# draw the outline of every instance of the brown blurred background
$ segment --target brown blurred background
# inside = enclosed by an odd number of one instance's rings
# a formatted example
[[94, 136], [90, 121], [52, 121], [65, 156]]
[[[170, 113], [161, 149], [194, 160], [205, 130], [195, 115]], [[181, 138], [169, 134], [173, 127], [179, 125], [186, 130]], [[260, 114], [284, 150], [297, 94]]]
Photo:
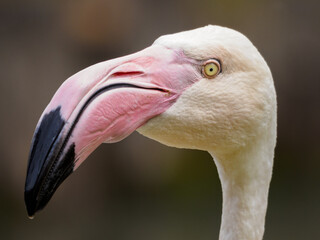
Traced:
[[211, 24], [227, 26], [241, 31], [251, 39], [268, 62], [273, 73], [279, 101], [278, 139], [273, 180], [271, 186], [266, 226], [265, 240], [302, 239], [320, 239], [320, 152], [319, 148], [320, 124], [320, 76], [319, 72], [320, 40], [320, 1], [276, 0], [200, 0], [196, 1], [170, 0], [121, 0], [17, 1], [0, 1], [0, 108], [1, 112], [0, 125], [0, 239], [137, 239], [141, 240], [184, 239], [218, 239], [221, 211], [221, 190], [215, 166], [208, 153], [197, 151], [173, 149], [143, 137], [136, 133], [120, 143], [100, 146], [89, 158], [58, 190], [46, 209], [38, 214], [34, 220], [28, 220], [23, 200], [24, 183], [29, 147], [34, 129], [40, 115], [56, 90], [66, 78], [85, 67], [100, 61], [135, 52], [150, 45], [158, 36]]

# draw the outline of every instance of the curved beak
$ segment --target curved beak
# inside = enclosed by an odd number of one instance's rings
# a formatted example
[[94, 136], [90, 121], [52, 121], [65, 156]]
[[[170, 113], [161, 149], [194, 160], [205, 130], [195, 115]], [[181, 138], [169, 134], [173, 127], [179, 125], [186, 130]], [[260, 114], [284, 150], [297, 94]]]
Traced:
[[197, 80], [194, 67], [190, 60], [181, 51], [169, 49], [159, 45], [152, 46], [134, 54], [100, 63], [87, 68], [67, 79], [58, 90], [40, 118], [33, 137], [29, 158], [25, 188], [25, 201], [29, 217], [33, 216], [35, 212], [42, 209], [49, 201], [58, 187], [101, 143], [106, 142], [110, 143], [119, 141], [126, 137], [139, 127], [146, 123], [150, 119], [164, 112], [174, 103], [184, 90], [190, 86]]

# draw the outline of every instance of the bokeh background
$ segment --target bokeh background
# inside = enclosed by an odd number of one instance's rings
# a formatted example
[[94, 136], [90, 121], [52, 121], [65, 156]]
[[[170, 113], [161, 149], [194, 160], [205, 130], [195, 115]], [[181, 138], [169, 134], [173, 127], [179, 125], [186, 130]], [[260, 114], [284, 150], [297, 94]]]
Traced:
[[135, 133], [120, 143], [101, 145], [78, 170], [60, 187], [47, 207], [32, 220], [28, 220], [23, 200], [24, 183], [29, 147], [34, 129], [40, 115], [56, 90], [66, 78], [85, 67], [100, 61], [135, 52], [148, 46], [160, 35], [191, 29], [209, 24], [223, 25], [239, 30], [251, 39], [268, 62], [273, 73], [279, 101], [278, 140], [266, 222], [265, 240], [302, 239], [320, 239], [320, 140], [320, 76], [319, 72], [320, 40], [320, 2], [308, 0], [303, 1], [293, 0], [186, 0], [121, 0], [31, 1], [1, 0], [0, 5], [0, 135], [0, 239], [137, 239], [141, 240], [184, 239], [218, 239], [221, 211], [221, 189], [214, 163], [206, 152], [169, 148]]

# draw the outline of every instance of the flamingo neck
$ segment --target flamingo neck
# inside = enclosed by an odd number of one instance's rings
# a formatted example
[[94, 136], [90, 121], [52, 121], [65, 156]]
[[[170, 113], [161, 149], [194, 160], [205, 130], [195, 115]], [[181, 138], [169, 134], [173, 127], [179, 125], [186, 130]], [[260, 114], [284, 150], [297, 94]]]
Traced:
[[236, 153], [225, 155], [221, 155], [211, 153], [216, 164], [221, 182], [223, 194], [223, 203], [222, 216], [219, 240], [261, 240], [264, 232], [265, 217], [266, 213], [269, 187], [272, 171], [274, 148], [274, 141], [269, 142], [261, 141]]

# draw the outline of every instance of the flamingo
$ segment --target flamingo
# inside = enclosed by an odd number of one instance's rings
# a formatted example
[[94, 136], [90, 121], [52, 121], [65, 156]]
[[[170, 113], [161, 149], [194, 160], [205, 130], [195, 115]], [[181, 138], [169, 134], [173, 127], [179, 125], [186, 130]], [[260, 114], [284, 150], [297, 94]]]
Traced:
[[197, 149], [207, 151], [211, 154], [217, 167], [223, 194], [223, 205], [219, 240], [261, 240], [263, 236], [269, 186], [271, 180], [276, 136], [276, 114], [277, 110], [276, 95], [272, 75], [267, 63], [247, 37], [236, 31], [225, 27], [209, 25], [201, 28], [163, 36], [157, 39], [150, 47], [130, 55], [102, 62], [89, 67], [75, 74], [65, 81], [57, 91], [41, 116], [35, 131], [30, 152], [25, 188], [25, 199], [28, 215], [33, 216], [35, 212], [44, 208], [60, 184], [103, 142], [111, 143], [120, 141], [136, 130], [140, 133], [163, 144], [179, 148]]

